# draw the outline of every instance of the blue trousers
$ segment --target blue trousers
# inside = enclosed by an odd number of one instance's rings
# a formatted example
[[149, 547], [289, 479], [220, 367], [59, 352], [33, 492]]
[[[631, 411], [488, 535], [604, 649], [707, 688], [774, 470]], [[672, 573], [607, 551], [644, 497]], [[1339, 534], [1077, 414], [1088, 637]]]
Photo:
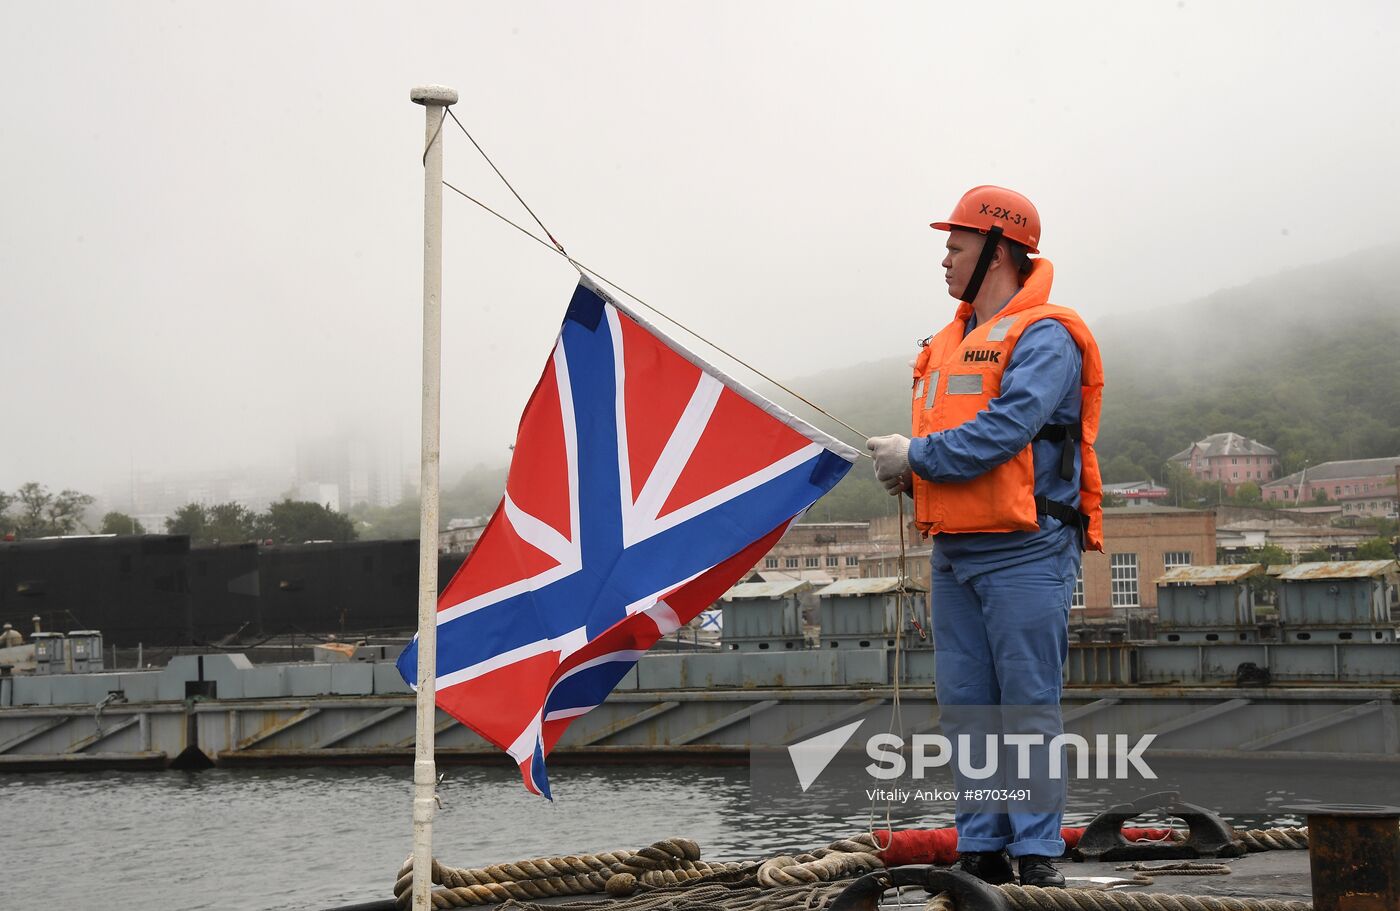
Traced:
[[[958, 735], [969, 734], [974, 743], [984, 743], [984, 735], [1009, 730], [1043, 734], [1046, 742], [1063, 731], [1059, 709], [1063, 670], [1068, 654], [1068, 614], [1081, 555], [1067, 547], [1027, 563], [980, 574], [960, 583], [952, 570], [935, 567], [932, 576], [932, 620], [936, 653], [936, 690], [943, 733], [955, 742]], [[1061, 835], [1064, 801], [1064, 781], [1051, 782], [1052, 795], [1038, 794], [1033, 806], [958, 799], [958, 851], [1007, 851], [1013, 857], [1029, 855], [1058, 856], [1066, 850]], [[1016, 765], [1006, 755], [993, 779], [969, 780], [954, 765], [955, 784], [961, 793], [971, 788], [1017, 790]], [[1049, 752], [1044, 748], [1031, 754], [1032, 763], [1043, 771]], [[999, 715], [1006, 719], [1001, 731], [986, 731], [987, 718]], [[1041, 706], [1033, 711], [997, 710], [996, 706]]]

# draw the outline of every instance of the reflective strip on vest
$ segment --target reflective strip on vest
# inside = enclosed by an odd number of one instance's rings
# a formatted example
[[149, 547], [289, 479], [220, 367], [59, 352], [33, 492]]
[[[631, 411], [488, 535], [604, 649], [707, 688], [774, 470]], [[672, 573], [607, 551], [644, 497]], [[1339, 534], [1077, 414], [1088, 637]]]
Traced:
[[947, 395], [981, 395], [983, 388], [983, 374], [952, 374], [948, 379], [946, 389]]
[[933, 407], [937, 386], [939, 379], [939, 371], [934, 371], [930, 376], [928, 382], [927, 394], [924, 404], [924, 409], [929, 409]]
[[1002, 318], [995, 323], [989, 332], [987, 338], [987, 342], [1000, 342], [1004, 341], [1012, 325], [1018, 318], [1014, 316]]

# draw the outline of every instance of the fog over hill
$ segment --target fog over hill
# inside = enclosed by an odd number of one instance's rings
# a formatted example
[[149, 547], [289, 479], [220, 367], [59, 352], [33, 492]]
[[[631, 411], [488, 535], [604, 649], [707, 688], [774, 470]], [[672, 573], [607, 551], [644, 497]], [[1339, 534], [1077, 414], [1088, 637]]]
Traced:
[[[1389, 275], [1400, 258], [1400, 246], [1368, 249], [1334, 261], [1297, 268], [1179, 305], [1103, 319], [1092, 325], [1104, 356], [1107, 381], [1099, 453], [1108, 480], [1162, 477], [1165, 459], [1206, 434], [1236, 430], [1280, 450], [1285, 471], [1331, 459], [1378, 457], [1400, 454], [1400, 293]], [[794, 380], [790, 386], [864, 433], [908, 432], [909, 360], [915, 348], [903, 355], [829, 370]], [[864, 461], [817, 510], [843, 519], [881, 506]], [[806, 418], [812, 413], [780, 392], [765, 390]], [[853, 435], [819, 416], [814, 422], [849, 441]]]
[[[1166, 458], [1209, 433], [1235, 430], [1280, 450], [1285, 472], [1332, 459], [1377, 457], [1400, 454], [1400, 293], [1389, 280], [1390, 264], [1400, 260], [1400, 247], [1383, 247], [1270, 276], [1180, 305], [1111, 317], [1092, 325], [1104, 356], [1107, 385], [1098, 452], [1108, 481], [1161, 478]], [[827, 370], [794, 379], [787, 385], [864, 434], [909, 433], [910, 361], [918, 349], [913, 338], [902, 355]], [[812, 520], [851, 520], [895, 512], [898, 504], [875, 484], [868, 460], [861, 460], [840, 485], [812, 509]], [[499, 497], [504, 471], [484, 464], [444, 487], [444, 516], [486, 513]], [[756, 388], [797, 414], [860, 448], [864, 440], [768, 384]], [[406, 506], [402, 519], [406, 529], [416, 518]]]

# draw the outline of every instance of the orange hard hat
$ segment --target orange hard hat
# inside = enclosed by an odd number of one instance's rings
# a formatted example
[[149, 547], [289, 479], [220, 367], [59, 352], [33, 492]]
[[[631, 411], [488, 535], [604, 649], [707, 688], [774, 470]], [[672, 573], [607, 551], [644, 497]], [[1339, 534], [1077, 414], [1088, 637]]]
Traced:
[[931, 227], [940, 230], [963, 228], [985, 234], [993, 227], [1000, 227], [1005, 238], [1025, 245], [1031, 253], [1039, 253], [1038, 246], [1041, 229], [1040, 218], [1036, 209], [1029, 199], [1017, 192], [999, 186], [983, 185], [967, 191], [958, 202], [948, 220], [931, 223]]

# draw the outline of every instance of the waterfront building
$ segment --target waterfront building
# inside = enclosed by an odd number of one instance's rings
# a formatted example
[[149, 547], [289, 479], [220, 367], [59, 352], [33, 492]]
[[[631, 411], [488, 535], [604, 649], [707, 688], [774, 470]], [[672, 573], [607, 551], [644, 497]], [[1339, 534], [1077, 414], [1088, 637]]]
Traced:
[[1106, 497], [1111, 494], [1122, 499], [1127, 506], [1149, 506], [1164, 501], [1170, 494], [1169, 488], [1157, 484], [1150, 478], [1146, 480], [1103, 485], [1103, 492]]
[[1105, 552], [1086, 552], [1071, 603], [1072, 623], [1111, 622], [1123, 625], [1155, 616], [1157, 604], [1156, 580], [1169, 569], [1189, 565], [1209, 565], [1215, 563], [1216, 545], [1215, 517], [1213, 512], [1164, 506], [1107, 507], [1103, 509]]
[[1169, 461], [1186, 469], [1194, 477], [1200, 480], [1218, 482], [1227, 494], [1233, 494], [1241, 484], [1252, 482], [1261, 486], [1277, 478], [1280, 471], [1279, 453], [1270, 447], [1236, 433], [1225, 432], [1210, 435], [1170, 457]]
[[468, 518], [455, 518], [449, 521], [446, 529], [439, 532], [439, 554], [469, 554], [484, 531], [489, 519], [486, 515]]
[[1322, 498], [1340, 505], [1342, 517], [1394, 516], [1397, 511], [1397, 481], [1400, 477], [1400, 455], [1383, 458], [1333, 461], [1311, 466], [1262, 486], [1261, 491], [1265, 502], [1306, 503]]
[[793, 525], [755, 567], [768, 579], [770, 573], [781, 573], [783, 578], [820, 582], [861, 577], [861, 559], [877, 552], [881, 548], [871, 536], [872, 522], [852, 522], [801, 523]]
[[1227, 562], [1249, 550], [1269, 545], [1278, 546], [1288, 553], [1292, 563], [1298, 563], [1303, 555], [1313, 551], [1326, 551], [1332, 560], [1351, 559], [1358, 545], [1374, 535], [1373, 530], [1336, 527], [1295, 521], [1285, 518], [1245, 519], [1218, 526], [1217, 543]]

